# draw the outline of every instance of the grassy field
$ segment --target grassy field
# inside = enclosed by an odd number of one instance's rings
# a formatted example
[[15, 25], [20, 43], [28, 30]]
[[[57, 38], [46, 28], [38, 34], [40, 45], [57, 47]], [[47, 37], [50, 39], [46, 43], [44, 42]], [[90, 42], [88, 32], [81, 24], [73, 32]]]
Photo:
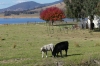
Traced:
[[[61, 66], [99, 66], [100, 62], [100, 32], [89, 32], [89, 30], [84, 30], [80, 29], [74, 30], [76, 29], [65, 29], [66, 26], [65, 26], [61, 27], [57, 26], [49, 27], [45, 25], [47, 24], [16, 24], [14, 25], [0, 25], [0, 66], [57, 66], [57, 64]], [[62, 59], [61, 57], [55, 58], [51, 57], [51, 52], [48, 52], [48, 58], [42, 58], [41, 55], [40, 49], [43, 45], [51, 43], [53, 43], [55, 44], [61, 41], [69, 41], [69, 46], [68, 55], [66, 58], [65, 55]], [[63, 50], [63, 55], [65, 54]], [[67, 26], [67, 27], [71, 27], [69, 26]]]

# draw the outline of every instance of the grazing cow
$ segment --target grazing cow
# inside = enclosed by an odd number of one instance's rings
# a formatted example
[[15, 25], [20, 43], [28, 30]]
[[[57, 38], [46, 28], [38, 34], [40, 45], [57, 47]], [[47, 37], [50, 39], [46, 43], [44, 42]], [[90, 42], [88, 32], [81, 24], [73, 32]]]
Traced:
[[47, 56], [47, 51], [51, 51], [52, 52], [54, 48], [54, 46], [51, 42], [51, 44], [45, 45], [41, 48], [42, 55], [42, 59], [44, 56], [43, 56], [45, 52], [46, 54], [46, 58]]
[[56, 44], [52, 53], [52, 54], [54, 57], [59, 55], [57, 54], [60, 52], [62, 58], [62, 50], [65, 50], [66, 54], [67, 57], [67, 52], [69, 44], [68, 41], [64, 41]]

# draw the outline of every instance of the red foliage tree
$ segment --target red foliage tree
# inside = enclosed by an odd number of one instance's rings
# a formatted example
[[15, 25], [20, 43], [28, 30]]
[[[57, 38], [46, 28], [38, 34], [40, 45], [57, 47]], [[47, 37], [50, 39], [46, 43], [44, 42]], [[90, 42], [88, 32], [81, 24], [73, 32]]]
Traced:
[[52, 7], [48, 8], [44, 10], [40, 13], [40, 18], [46, 21], [51, 21], [52, 23], [53, 26], [54, 21], [63, 20], [61, 19], [65, 18], [65, 16], [64, 12], [60, 9], [56, 7]]

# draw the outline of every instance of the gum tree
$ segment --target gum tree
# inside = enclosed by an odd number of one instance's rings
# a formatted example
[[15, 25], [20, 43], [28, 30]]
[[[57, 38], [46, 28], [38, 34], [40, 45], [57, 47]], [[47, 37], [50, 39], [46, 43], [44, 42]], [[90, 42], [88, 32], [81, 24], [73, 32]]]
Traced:
[[[97, 15], [97, 9], [96, 9], [99, 1], [100, 1], [100, 0], [68, 0], [64, 0], [65, 4], [66, 4], [67, 10], [66, 12], [68, 17], [73, 18], [80, 18], [84, 19], [85, 17], [90, 16], [90, 22], [91, 22], [90, 26], [93, 26], [91, 25], [93, 22], [94, 17], [93, 17], [96, 13]], [[91, 27], [90, 28], [91, 30]]]
[[[100, 16], [100, 2], [99, 2], [96, 9], [96, 13]], [[100, 30], [100, 23], [99, 25], [99, 32]]]

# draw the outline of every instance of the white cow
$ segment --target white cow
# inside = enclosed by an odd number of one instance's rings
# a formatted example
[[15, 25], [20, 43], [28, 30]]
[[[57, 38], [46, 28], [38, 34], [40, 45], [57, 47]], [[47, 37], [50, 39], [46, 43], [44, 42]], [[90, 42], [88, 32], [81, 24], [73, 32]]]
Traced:
[[52, 52], [54, 48], [54, 46], [51, 42], [51, 44], [45, 45], [42, 47], [41, 46], [42, 58], [44, 57], [44, 53], [46, 53], [46, 59], [47, 57], [47, 51], [51, 51]]

